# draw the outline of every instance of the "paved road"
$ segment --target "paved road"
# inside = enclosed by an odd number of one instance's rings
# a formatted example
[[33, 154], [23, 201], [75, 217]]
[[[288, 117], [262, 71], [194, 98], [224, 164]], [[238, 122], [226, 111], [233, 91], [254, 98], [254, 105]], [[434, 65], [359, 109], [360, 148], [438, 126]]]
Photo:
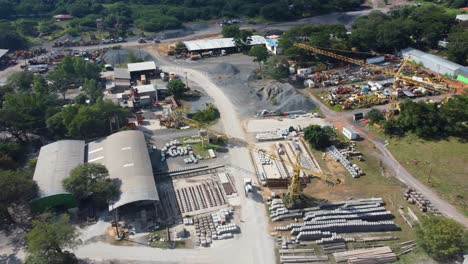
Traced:
[[[423, 194], [440, 212], [449, 217], [468, 227], [468, 218], [458, 211], [456, 208], [446, 201], [442, 199], [431, 189], [422, 183], [408, 172], [395, 158], [385, 146], [382, 141], [365, 130], [352, 123], [352, 113], [369, 111], [369, 109], [363, 110], [356, 110], [349, 112], [336, 112], [330, 109], [326, 106], [318, 99], [312, 95], [310, 97], [320, 109], [325, 116], [332, 122], [340, 122], [346, 126], [352, 127], [362, 135], [367, 140], [373, 143], [380, 152], [380, 159], [385, 166], [390, 169], [399, 180], [408, 186], [417, 190]], [[433, 98], [434, 99], [440, 99], [441, 95]], [[377, 108], [385, 107], [384, 105]], [[419, 100], [425, 99], [424, 97]]]

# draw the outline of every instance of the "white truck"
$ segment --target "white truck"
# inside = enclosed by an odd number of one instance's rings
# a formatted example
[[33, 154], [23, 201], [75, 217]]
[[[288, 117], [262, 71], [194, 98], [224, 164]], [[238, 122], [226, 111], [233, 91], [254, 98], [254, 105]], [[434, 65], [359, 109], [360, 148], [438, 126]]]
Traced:
[[252, 193], [254, 189], [252, 183], [252, 179], [248, 178], [244, 178], [244, 184], [245, 196], [247, 197], [249, 193]]

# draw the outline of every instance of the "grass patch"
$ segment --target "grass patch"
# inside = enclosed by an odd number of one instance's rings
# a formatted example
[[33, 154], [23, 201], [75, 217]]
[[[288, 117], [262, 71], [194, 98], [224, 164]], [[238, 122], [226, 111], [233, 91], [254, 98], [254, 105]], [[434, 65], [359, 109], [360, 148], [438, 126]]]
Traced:
[[468, 143], [462, 142], [455, 138], [449, 138], [445, 140], [431, 141], [421, 139], [414, 135], [410, 134], [401, 138], [396, 138], [384, 137], [390, 143], [387, 147], [395, 157], [409, 172], [423, 183], [437, 191], [442, 197], [468, 216], [468, 182], [466, 178], [468, 171], [466, 164], [468, 164]]
[[210, 159], [210, 156], [208, 152], [208, 149], [212, 149], [216, 151], [218, 149], [222, 147], [221, 145], [218, 145], [210, 143], [205, 143], [205, 148], [203, 148], [201, 143], [198, 143], [194, 144], [190, 144], [196, 154], [201, 156], [205, 159]]

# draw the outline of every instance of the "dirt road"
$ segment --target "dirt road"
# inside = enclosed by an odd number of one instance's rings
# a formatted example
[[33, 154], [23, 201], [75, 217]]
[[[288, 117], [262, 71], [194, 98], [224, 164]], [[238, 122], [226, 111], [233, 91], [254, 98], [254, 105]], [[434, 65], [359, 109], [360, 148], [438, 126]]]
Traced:
[[351, 112], [336, 112], [330, 109], [326, 106], [318, 99], [311, 95], [311, 98], [330, 122], [339, 122], [346, 126], [351, 127], [358, 131], [363, 138], [373, 143], [380, 152], [380, 159], [387, 169], [391, 170], [395, 177], [408, 186], [417, 190], [423, 194], [440, 212], [449, 217], [468, 227], [468, 218], [458, 211], [456, 208], [446, 201], [442, 199], [431, 189], [414, 177], [400, 164], [386, 147], [383, 142], [376, 137], [372, 135], [367, 131], [353, 124], [352, 119], [352, 114], [360, 111], [358, 110]]

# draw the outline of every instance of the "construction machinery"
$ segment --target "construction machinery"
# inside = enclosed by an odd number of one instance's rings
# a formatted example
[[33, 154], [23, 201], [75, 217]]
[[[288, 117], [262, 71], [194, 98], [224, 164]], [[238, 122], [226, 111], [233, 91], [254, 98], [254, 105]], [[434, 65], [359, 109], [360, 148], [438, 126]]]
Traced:
[[393, 68], [389, 67], [384, 67], [367, 63], [363, 60], [354, 59], [325, 50], [324, 49], [301, 43], [294, 43], [294, 46], [307, 50], [311, 52], [333, 58], [353, 64], [372, 69], [378, 72], [381, 72], [389, 76], [395, 77], [395, 82], [392, 89], [389, 102], [389, 112], [393, 112], [393, 111], [398, 103], [397, 100], [398, 95], [395, 90], [398, 85], [398, 81], [403, 81], [409, 84], [422, 87], [429, 90], [441, 93], [447, 93], [451, 92], [450, 89], [446, 83], [434, 83], [430, 80], [424, 80], [423, 78], [413, 77], [409, 77], [401, 74], [402, 70], [407, 64], [409, 57], [405, 58], [405, 59], [399, 69], [395, 72]]
[[285, 199], [287, 199], [286, 204], [294, 205], [298, 199], [302, 196], [302, 182], [300, 177], [301, 171], [311, 177], [315, 177], [325, 181], [330, 187], [341, 183], [341, 179], [328, 174], [320, 173], [301, 166], [300, 157], [300, 152], [296, 156], [295, 163], [291, 162], [265, 150], [259, 148], [243, 139], [233, 137], [221, 132], [211, 129], [196, 121], [179, 115], [173, 115], [174, 120], [173, 123], [179, 125], [182, 123], [196, 128], [205, 130], [208, 133], [224, 139], [235, 145], [245, 147], [256, 153], [262, 153], [268, 158], [290, 166], [293, 168], [293, 173], [289, 180], [288, 189]]

